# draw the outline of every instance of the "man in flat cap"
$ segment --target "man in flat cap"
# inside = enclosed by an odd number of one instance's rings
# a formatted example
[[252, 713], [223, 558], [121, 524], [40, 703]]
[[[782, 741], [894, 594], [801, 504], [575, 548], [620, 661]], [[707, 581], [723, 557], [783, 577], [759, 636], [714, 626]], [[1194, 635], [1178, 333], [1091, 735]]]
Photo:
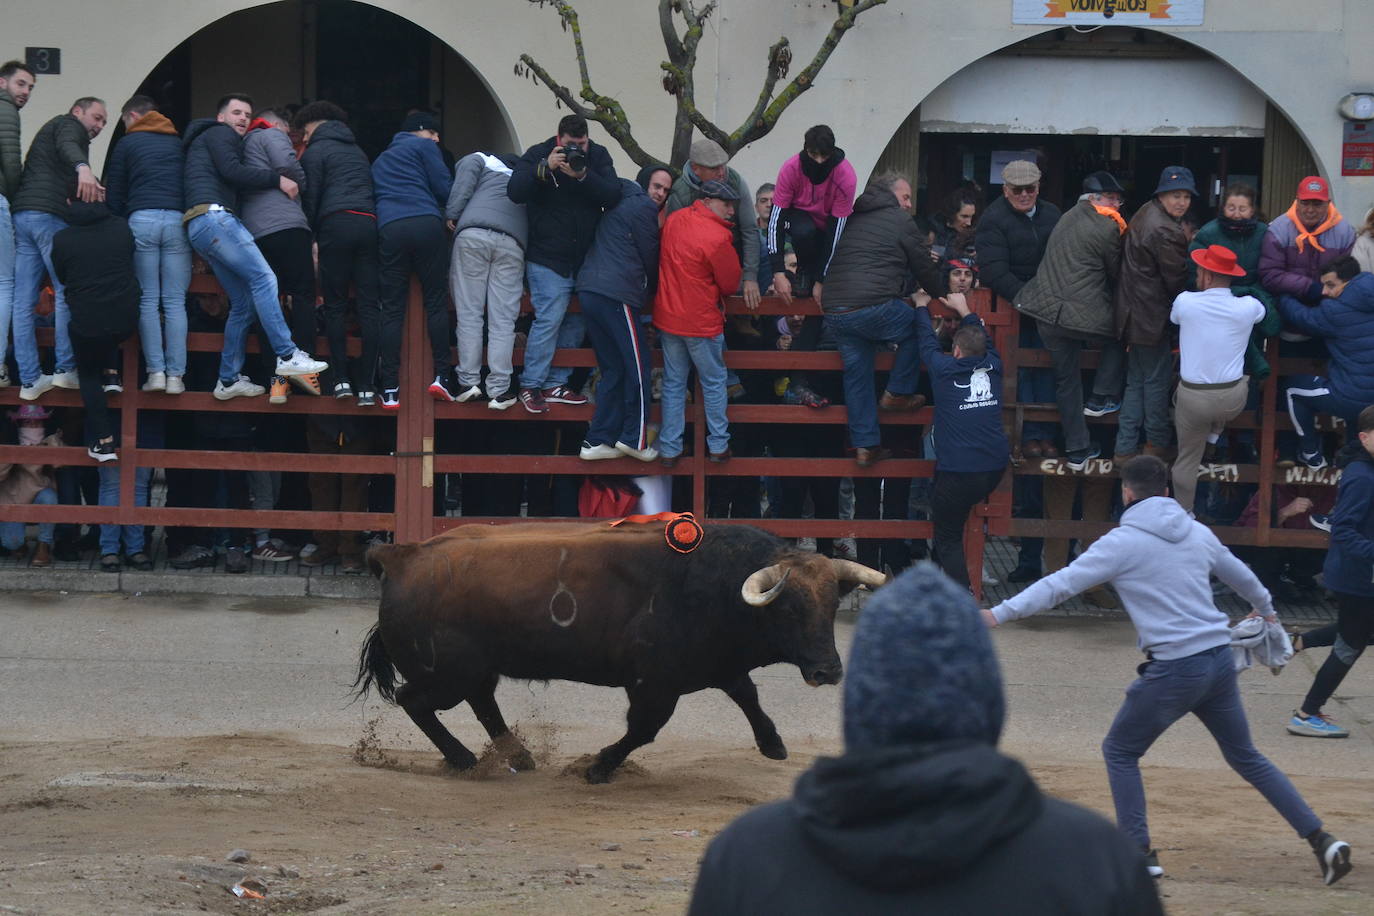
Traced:
[[[664, 209], [665, 217], [704, 198], [703, 185], [709, 181], [722, 182], [733, 189], [741, 201], [753, 200], [748, 185], [736, 170], [728, 166], [729, 156], [719, 144], [707, 138], [700, 138], [691, 145], [689, 159], [681, 175], [674, 183]], [[734, 246], [742, 264], [743, 275], [742, 294], [749, 309], [757, 308], [760, 300], [760, 286], [758, 282], [760, 253], [759, 234], [752, 226], [742, 226], [743, 220], [736, 219], [732, 228]]]

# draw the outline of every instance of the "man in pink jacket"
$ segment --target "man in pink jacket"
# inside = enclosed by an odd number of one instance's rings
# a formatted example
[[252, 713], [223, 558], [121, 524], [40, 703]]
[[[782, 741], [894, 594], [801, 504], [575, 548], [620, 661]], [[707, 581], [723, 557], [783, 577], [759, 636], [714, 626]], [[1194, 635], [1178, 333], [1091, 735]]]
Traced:
[[[773, 203], [767, 229], [768, 250], [774, 277], [774, 291], [789, 303], [793, 295], [810, 296], [812, 284], [822, 280], [847, 218], [852, 214], [857, 182], [856, 175], [843, 150], [836, 146], [833, 132], [827, 125], [817, 125], [805, 131], [803, 151], [785, 162], [780, 170], [773, 194]], [[786, 275], [784, 265], [784, 238], [789, 238], [798, 260], [796, 289]]]

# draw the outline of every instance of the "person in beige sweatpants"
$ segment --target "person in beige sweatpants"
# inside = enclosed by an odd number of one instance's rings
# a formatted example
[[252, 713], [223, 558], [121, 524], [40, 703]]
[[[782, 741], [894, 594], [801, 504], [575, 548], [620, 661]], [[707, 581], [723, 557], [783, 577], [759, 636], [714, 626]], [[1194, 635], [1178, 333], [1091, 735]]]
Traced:
[[1265, 317], [1265, 307], [1252, 296], [1233, 296], [1230, 288], [1233, 278], [1245, 276], [1234, 252], [1224, 246], [1216, 245], [1190, 252], [1197, 267], [1196, 292], [1184, 292], [1175, 298], [1169, 320], [1179, 326], [1180, 381], [1175, 394], [1175, 423], [1178, 449], [1172, 472], [1173, 496], [1183, 508], [1192, 514], [1200, 462], [1208, 440], [1214, 441], [1226, 424], [1244, 409], [1248, 394], [1248, 376], [1244, 376], [1244, 359], [1253, 326]]

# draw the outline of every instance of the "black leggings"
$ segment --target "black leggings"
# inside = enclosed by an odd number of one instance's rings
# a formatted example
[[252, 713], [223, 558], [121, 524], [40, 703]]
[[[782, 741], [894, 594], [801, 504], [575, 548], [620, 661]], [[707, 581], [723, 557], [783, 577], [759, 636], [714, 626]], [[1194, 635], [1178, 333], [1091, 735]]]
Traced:
[[105, 370], [115, 368], [119, 365], [118, 345], [130, 335], [107, 335], [87, 337], [72, 333], [70, 338], [76, 363], [82, 401], [87, 413], [85, 431], [89, 444], [112, 437], [114, 433], [103, 387], [103, 374]]
[[323, 314], [330, 351], [330, 362], [336, 381], [348, 381], [345, 320], [351, 283], [354, 291], [362, 341], [361, 355], [354, 367], [354, 386], [357, 391], [374, 390], [381, 330], [379, 296], [378, 235], [374, 216], [340, 210], [326, 217], [319, 226], [318, 235], [320, 281], [324, 296]]
[[1332, 651], [1319, 670], [1302, 705], [1302, 712], [1306, 715], [1317, 714], [1339, 686], [1368, 644], [1374, 632], [1374, 597], [1337, 593], [1338, 619], [1334, 627], [1325, 627], [1303, 635], [1304, 648], [1331, 644]]
[[307, 228], [285, 229], [254, 240], [277, 279], [280, 294], [290, 298], [290, 310], [285, 312], [293, 341], [298, 348], [309, 354], [316, 352], [316, 335], [317, 331], [315, 279], [311, 233]]
[[963, 535], [967, 520], [973, 508], [995, 490], [1005, 472], [1003, 468], [992, 471], [964, 472], [937, 470], [933, 483], [930, 500], [934, 534], [934, 545], [938, 555], [937, 560], [945, 574], [961, 585], [969, 587], [969, 580], [963, 546]]

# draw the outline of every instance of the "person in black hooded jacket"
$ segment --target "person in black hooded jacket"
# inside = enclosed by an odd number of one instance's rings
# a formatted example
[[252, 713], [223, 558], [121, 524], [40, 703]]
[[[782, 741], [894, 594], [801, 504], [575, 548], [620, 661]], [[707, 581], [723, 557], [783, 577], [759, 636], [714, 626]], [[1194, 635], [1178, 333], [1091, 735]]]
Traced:
[[[293, 126], [304, 133], [306, 147], [299, 159], [306, 176], [301, 203], [316, 239], [325, 328], [334, 370], [334, 395], [340, 398], [355, 394], [361, 407], [375, 404], [375, 376], [378, 360], [381, 323], [380, 313], [378, 233], [371, 165], [346, 122], [346, 112], [332, 102], [318, 101], [302, 107], [293, 118]], [[345, 319], [350, 286], [355, 290], [358, 319], [362, 334], [362, 350], [350, 379], [346, 350]]]
[[1006, 708], [996, 656], [970, 595], [927, 563], [917, 564], [868, 602], [856, 628], [844, 686], [844, 755], [821, 759], [798, 779], [793, 798], [754, 809], [726, 828], [707, 848], [690, 905], [690, 916], [757, 913], [820, 914], [900, 913], [1121, 916], [1164, 912], [1141, 853], [1105, 819], [1080, 807], [1044, 795], [1021, 764], [996, 750]]
[[68, 226], [53, 237], [52, 264], [57, 280], [65, 286], [70, 317], [69, 328], [82, 399], [87, 411], [86, 431], [90, 456], [102, 462], [116, 459], [113, 427], [110, 420], [103, 385], [103, 375], [117, 366], [118, 346], [132, 334], [137, 322], [141, 291], [134, 274], [134, 237], [125, 220], [112, 214], [103, 202], [87, 203], [77, 200], [70, 202], [66, 218]]

